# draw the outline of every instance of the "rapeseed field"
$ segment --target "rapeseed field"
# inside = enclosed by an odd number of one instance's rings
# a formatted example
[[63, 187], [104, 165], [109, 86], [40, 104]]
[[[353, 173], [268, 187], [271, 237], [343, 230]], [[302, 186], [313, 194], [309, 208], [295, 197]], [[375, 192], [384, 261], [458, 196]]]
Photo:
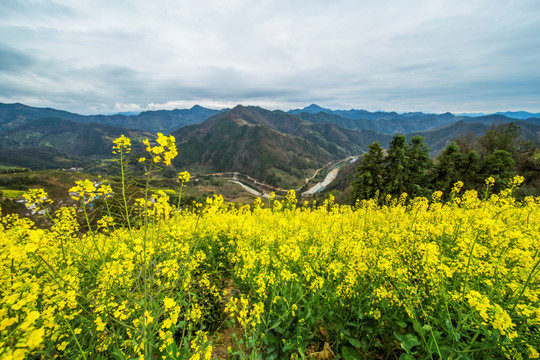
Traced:
[[[517, 175], [501, 193], [491, 193], [494, 179], [486, 179], [485, 192], [462, 191], [463, 183], [456, 183], [447, 201], [442, 202], [443, 194], [437, 191], [429, 198], [391, 198], [362, 201], [353, 206], [334, 204], [331, 197], [321, 204], [298, 202], [293, 190], [281, 201], [274, 197], [238, 208], [226, 205], [220, 195], [186, 210], [170, 202], [167, 194], [145, 190], [147, 196], [131, 201], [125, 193], [124, 168], [132, 144], [127, 137], [116, 138], [113, 151], [119, 156], [122, 175], [122, 216], [105, 213], [96, 224], [88, 221], [88, 205], [96, 198], [107, 200], [114, 192], [110, 186], [86, 181], [77, 182], [70, 191], [82, 212], [71, 206], [50, 212], [51, 201], [43, 189], [32, 189], [25, 195], [30, 208], [43, 210], [52, 226], [38, 229], [30, 219], [0, 212], [0, 359], [222, 359], [438, 359], [539, 358], [540, 345], [540, 198], [528, 197], [519, 202], [511, 195], [524, 179]], [[159, 134], [155, 145], [145, 141], [148, 156], [140, 159], [149, 178], [178, 153], [173, 138]], [[184, 171], [178, 175], [179, 194], [190, 176]], [[226, 346], [222, 336], [231, 334]]]

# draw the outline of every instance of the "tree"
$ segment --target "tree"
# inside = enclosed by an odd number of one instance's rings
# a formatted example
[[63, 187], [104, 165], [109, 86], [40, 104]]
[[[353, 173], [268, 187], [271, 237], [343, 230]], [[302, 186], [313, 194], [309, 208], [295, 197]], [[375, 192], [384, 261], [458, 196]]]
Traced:
[[351, 201], [354, 205], [357, 200], [373, 198], [378, 190], [380, 191], [383, 187], [385, 177], [384, 158], [384, 150], [378, 142], [374, 142], [369, 147], [369, 151], [363, 156], [362, 163], [357, 168], [355, 176], [356, 179], [352, 182]]
[[482, 163], [481, 164], [479, 153], [475, 150], [471, 150], [464, 155], [462, 151], [460, 162], [457, 169], [458, 175], [459, 180], [463, 181], [465, 185], [465, 188], [480, 190], [483, 187], [485, 178], [480, 175]]
[[408, 147], [406, 155], [408, 160], [407, 162], [406, 177], [406, 190], [411, 197], [422, 196], [426, 196], [429, 192], [428, 176], [433, 166], [433, 163], [429, 155], [429, 149], [424, 142], [424, 138], [417, 135], [412, 138]]
[[491, 127], [482, 137], [478, 138], [478, 141], [485, 151], [487, 155], [491, 154], [497, 150], [503, 150], [513, 155], [517, 151], [519, 138], [521, 134], [521, 128], [512, 122], [505, 124], [493, 124]]
[[492, 154], [486, 157], [483, 164], [482, 173], [485, 179], [490, 176], [494, 177], [496, 181], [493, 191], [497, 192], [507, 186], [508, 182], [515, 174], [515, 172], [510, 170], [514, 164], [514, 160], [509, 152], [502, 150], [495, 150]]
[[437, 159], [437, 163], [435, 167], [435, 176], [434, 178], [435, 190], [439, 190], [446, 193], [450, 191], [454, 183], [460, 180], [458, 172], [460, 161], [461, 163], [462, 157], [459, 147], [455, 142], [450, 142], [442, 152]]
[[406, 186], [408, 165], [406, 153], [407, 153], [406, 135], [395, 135], [390, 143], [390, 146], [388, 151], [388, 155], [386, 159], [386, 165], [387, 181], [386, 186], [387, 193], [398, 196], [405, 192]]

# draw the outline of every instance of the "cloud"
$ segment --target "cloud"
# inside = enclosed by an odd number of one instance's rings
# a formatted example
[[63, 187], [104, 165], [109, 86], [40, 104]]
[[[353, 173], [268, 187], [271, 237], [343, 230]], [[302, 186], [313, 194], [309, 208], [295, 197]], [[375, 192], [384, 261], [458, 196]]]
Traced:
[[11, 48], [0, 44], [0, 71], [9, 72], [14, 71], [18, 71], [22, 69], [26, 68], [32, 65], [34, 61], [33, 61], [32, 57], [24, 53]]
[[101, 0], [73, 2], [67, 0], [45, 1], [20, 1], [0, 2], [0, 101], [26, 101], [31, 105], [63, 106], [67, 110], [85, 113], [118, 111], [118, 107], [148, 109], [154, 106], [172, 104], [251, 104], [272, 107], [301, 106], [315, 102], [327, 107], [435, 111], [497, 111], [501, 105], [529, 111], [540, 111], [540, 104], [530, 100], [535, 96], [540, 99], [539, 73], [540, 53], [540, 3], [533, 0], [514, 2], [480, 0], [476, 1], [423, 0], [412, 3], [392, 0], [383, 3], [361, 0], [260, 2], [244, 0], [197, 2], [172, 0], [116, 2]]

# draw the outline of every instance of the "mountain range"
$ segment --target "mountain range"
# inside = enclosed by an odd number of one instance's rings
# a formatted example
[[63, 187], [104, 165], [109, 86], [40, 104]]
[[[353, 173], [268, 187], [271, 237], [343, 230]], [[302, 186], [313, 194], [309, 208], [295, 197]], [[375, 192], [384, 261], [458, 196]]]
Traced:
[[[180, 154], [172, 163], [179, 170], [188, 169], [197, 173], [208, 173], [237, 171], [274, 186], [295, 187], [327, 163], [353, 155], [362, 154], [374, 140], [387, 147], [394, 134], [421, 135], [434, 155], [441, 151], [450, 141], [460, 136], [471, 134], [480, 136], [495, 123], [513, 122], [522, 128], [522, 137], [537, 142], [540, 130], [540, 118], [514, 119], [504, 115], [488, 115], [473, 117], [448, 113], [440, 114], [381, 112], [369, 112], [365, 110], [330, 110], [314, 105], [286, 112], [279, 110], [272, 111], [253, 106], [237, 106], [232, 109], [213, 110], [194, 105], [191, 109], [148, 111], [132, 115], [82, 115], [49, 108], [37, 108], [19, 104], [0, 104], [0, 165], [36, 168], [55, 168], [84, 163], [89, 160], [103, 160], [111, 157], [111, 141], [122, 133], [132, 138], [134, 144], [139, 144], [142, 138], [154, 138], [156, 131], [175, 135]], [[134, 146], [133, 153], [144, 150]]]
[[74, 121], [79, 123], [88, 124], [94, 123], [104, 125], [147, 131], [169, 133], [185, 125], [200, 123], [209, 117], [225, 110], [215, 110], [206, 108], [196, 105], [189, 109], [184, 109], [147, 111], [134, 115], [124, 115], [120, 114], [110, 115], [82, 115], [65, 111], [48, 108], [40, 108], [32, 107], [17, 103], [15, 104], [6, 104], [0, 103], [0, 132], [13, 129], [20, 126], [28, 124], [41, 118], [56, 118]]

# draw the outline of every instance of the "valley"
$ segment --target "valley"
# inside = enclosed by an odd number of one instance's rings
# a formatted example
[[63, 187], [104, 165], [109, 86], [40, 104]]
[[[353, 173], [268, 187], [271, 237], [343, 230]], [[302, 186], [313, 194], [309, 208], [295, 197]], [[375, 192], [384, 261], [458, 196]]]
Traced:
[[[286, 111], [277, 110], [271, 111], [260, 107], [239, 105], [231, 109], [214, 110], [196, 106], [190, 109], [149, 111], [134, 115], [97, 115], [85, 116], [49, 108], [35, 108], [19, 104], [0, 104], [0, 165], [5, 168], [48, 169], [70, 169], [94, 175], [110, 175], [115, 173], [110, 144], [112, 139], [124, 134], [133, 140], [133, 151], [127, 159], [128, 167], [135, 177], [144, 170], [136, 160], [144, 151], [143, 139], [154, 141], [158, 132], [170, 133], [175, 137], [179, 150], [179, 156], [173, 160], [172, 168], [164, 168], [160, 176], [166, 182], [178, 172], [187, 170], [196, 178], [231, 180], [224, 195], [231, 201], [249, 200], [258, 193], [267, 194], [273, 192], [284, 195], [288, 189], [294, 189], [304, 196], [314, 196], [329, 186], [335, 178], [339, 178], [337, 163], [342, 164], [365, 153], [372, 142], [377, 141], [386, 149], [395, 133], [404, 133], [408, 139], [418, 134], [423, 137], [432, 157], [436, 157], [453, 139], [482, 136], [494, 124], [514, 123], [520, 127], [523, 140], [538, 143], [540, 127], [540, 119], [519, 113], [519, 119], [511, 118], [513, 113], [476, 116], [445, 114], [370, 112], [363, 110], [335, 110], [325, 109], [313, 104], [305, 108]], [[205, 193], [197, 190], [193, 196]], [[245, 194], [239, 198], [237, 192]]]

